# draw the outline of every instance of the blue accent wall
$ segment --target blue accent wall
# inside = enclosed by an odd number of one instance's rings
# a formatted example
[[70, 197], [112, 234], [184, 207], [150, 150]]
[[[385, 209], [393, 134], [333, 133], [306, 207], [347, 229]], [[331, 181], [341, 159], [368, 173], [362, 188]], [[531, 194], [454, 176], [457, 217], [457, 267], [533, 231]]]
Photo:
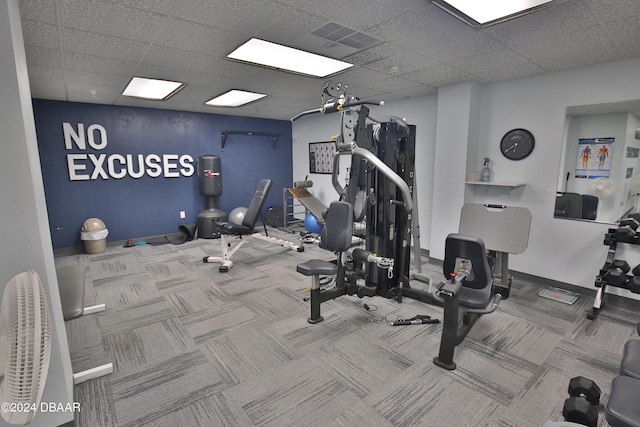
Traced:
[[[216, 197], [217, 207], [227, 213], [236, 207], [248, 205], [260, 180], [264, 178], [272, 179], [274, 184], [265, 204], [265, 209], [270, 206], [282, 206], [282, 188], [292, 186], [292, 134], [290, 122], [286, 121], [151, 109], [65, 102], [33, 99], [33, 104], [52, 241], [55, 249], [81, 246], [80, 231], [86, 218], [97, 217], [103, 220], [109, 231], [107, 242], [174, 233], [180, 224], [197, 223], [197, 214], [206, 209], [206, 198], [200, 195], [197, 172], [189, 176], [188, 159], [196, 172], [198, 156], [208, 154], [221, 156], [222, 195]], [[93, 124], [97, 124], [103, 131], [92, 129], [93, 145], [86, 144], [83, 150], [74, 142], [67, 148], [63, 127], [64, 123], [80, 135], [80, 122], [86, 131]], [[168, 170], [161, 162], [155, 162], [164, 171], [157, 177], [150, 176], [156, 168], [142, 167], [153, 170], [135, 179], [140, 169], [138, 155], [143, 155], [144, 159], [168, 156]], [[275, 152], [272, 138], [265, 136], [229, 135], [223, 152], [221, 145], [221, 134], [223, 130], [281, 133]], [[127, 155], [131, 155], [132, 174], [126, 173]], [[69, 166], [69, 155], [80, 157]], [[179, 219], [179, 211], [186, 211], [186, 219]], [[105, 171], [96, 175], [90, 179], [97, 168]], [[113, 174], [109, 173], [108, 163], [112, 165]]]

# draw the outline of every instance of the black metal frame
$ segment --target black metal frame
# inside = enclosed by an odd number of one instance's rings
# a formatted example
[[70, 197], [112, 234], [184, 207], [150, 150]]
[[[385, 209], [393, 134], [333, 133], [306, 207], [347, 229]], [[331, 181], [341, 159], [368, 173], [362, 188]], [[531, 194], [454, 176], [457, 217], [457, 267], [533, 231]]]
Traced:
[[[350, 256], [339, 254], [334, 288], [322, 289], [315, 283], [310, 292], [311, 313], [309, 323], [322, 322], [321, 303], [345, 295], [364, 297], [380, 296], [400, 302], [405, 297], [423, 302], [445, 306], [444, 325], [440, 353], [435, 364], [453, 370], [455, 365], [452, 360], [455, 347], [462, 341], [480, 315], [495, 310], [500, 297], [482, 309], [470, 310], [459, 306], [458, 288], [451, 294], [452, 298], [440, 298], [432, 292], [411, 287], [409, 274], [414, 199], [415, 159], [415, 140], [416, 128], [395, 117], [376, 117], [366, 105], [380, 103], [359, 101], [348, 93], [347, 87], [340, 84], [333, 86], [326, 84], [323, 90], [323, 108], [298, 115], [294, 120], [308, 114], [341, 111], [341, 131], [336, 140], [337, 153], [334, 157], [332, 182], [341, 200], [363, 208], [366, 223], [364, 231], [365, 248], [353, 250]], [[351, 155], [351, 163], [347, 185], [342, 188], [337, 179], [339, 160], [341, 155]], [[462, 329], [458, 326], [462, 315]], [[380, 261], [391, 260], [391, 264]]]

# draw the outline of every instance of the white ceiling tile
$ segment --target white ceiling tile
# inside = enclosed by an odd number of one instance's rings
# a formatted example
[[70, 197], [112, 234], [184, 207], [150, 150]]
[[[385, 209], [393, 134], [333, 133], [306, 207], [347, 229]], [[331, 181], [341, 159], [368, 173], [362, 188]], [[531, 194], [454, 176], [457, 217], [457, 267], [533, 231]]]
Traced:
[[[479, 30], [464, 24], [426, 0], [352, 0], [346, 4], [343, 0], [179, 0], [20, 0], [20, 6], [28, 69], [33, 95], [45, 99], [67, 99], [88, 102], [212, 113], [211, 108], [202, 106], [203, 99], [233, 88], [253, 90], [268, 94], [257, 111], [250, 105], [226, 114], [287, 119], [301, 111], [319, 107], [321, 88], [326, 80], [342, 81], [360, 98], [399, 99], [431, 93], [433, 87], [465, 81], [495, 82], [607, 61], [640, 56], [640, 0], [567, 0], [535, 13]], [[378, 37], [381, 43], [345, 58], [356, 65], [352, 69], [326, 79], [316, 79], [226, 60], [225, 55], [252, 36], [296, 47], [312, 31], [329, 22], [335, 22]], [[135, 75], [184, 81], [188, 86], [165, 103], [142, 101], [120, 96], [123, 86]], [[398, 66], [397, 78], [393, 77], [392, 66]], [[328, 45], [320, 47], [325, 51], [333, 49]], [[57, 11], [62, 25], [58, 27]], [[90, 89], [97, 91], [94, 99]]]
[[485, 72], [479, 72], [473, 73], [477, 76], [488, 82], [493, 82], [516, 79], [535, 75], [544, 72], [544, 69], [537, 65], [532, 63], [527, 63], [522, 65], [506, 67], [505, 68], [495, 69]]
[[224, 56], [246, 41], [247, 37], [244, 35], [228, 32], [209, 26], [180, 19], [172, 19], [167, 22], [162, 31], [155, 40], [154, 44], [160, 46], [178, 49], [186, 51], [207, 54], [213, 56], [217, 55]]
[[64, 53], [64, 66], [68, 69], [93, 72], [125, 76], [131, 76], [135, 70], [137, 64], [134, 62], [128, 62], [110, 58], [98, 57], [90, 55], [75, 53]]
[[88, 94], [90, 90], [95, 90], [98, 92], [121, 93], [129, 82], [131, 78], [122, 76], [77, 70], [66, 70], [65, 73], [67, 80], [67, 89], [77, 91], [86, 91]]
[[138, 62], [148, 48], [148, 43], [97, 34], [79, 30], [62, 28], [62, 38], [63, 50], [67, 52], [83, 54], [113, 59], [117, 59], [129, 62]]
[[66, 92], [64, 88], [64, 84], [62, 82], [58, 85], [52, 84], [48, 81], [40, 81], [40, 79], [34, 79], [30, 81], [30, 86], [32, 98], [37, 99], [42, 99], [63, 101], [67, 101]]
[[452, 66], [469, 73], [473, 74], [485, 72], [490, 70], [494, 70], [530, 64], [529, 60], [518, 53], [511, 49], [506, 48], [501, 50], [488, 53], [483, 55], [470, 57], [448, 63]]
[[366, 85], [375, 81], [380, 81], [389, 77], [389, 75], [378, 71], [369, 69], [364, 67], [355, 66], [336, 76], [331, 77], [330, 80], [344, 82], [342, 83], [348, 84], [351, 82]]
[[388, 94], [392, 96], [385, 95], [385, 101], [389, 101], [397, 99], [409, 98], [428, 95], [437, 92], [437, 88], [432, 86], [425, 85], [421, 85], [405, 89], [395, 90], [390, 94]]
[[274, 22], [271, 26], [262, 31], [256, 33], [256, 37], [276, 43], [283, 44], [288, 46], [300, 48], [298, 41], [300, 37], [313, 31], [329, 21], [325, 18], [311, 14], [301, 10], [292, 8], [291, 10], [281, 15], [278, 21]]
[[206, 72], [211, 70], [214, 58], [210, 56], [187, 51], [159, 46], [152, 46], [147, 50], [141, 63], [149, 64], [153, 64], [165, 67], [179, 68], [199, 72]]
[[397, 50], [399, 48], [389, 43], [383, 42], [383, 43], [364, 50], [345, 57], [341, 59], [350, 63], [361, 65], [365, 65], [373, 62], [378, 61], [393, 55]]
[[393, 53], [389, 56], [369, 63], [363, 66], [365, 68], [371, 69], [388, 74], [392, 74], [401, 75], [440, 64], [437, 61], [433, 60], [416, 53], [400, 48], [393, 48]]
[[83, 0], [83, 7], [78, 7], [78, 0], [58, 0], [60, 12], [60, 20], [62, 27], [122, 38], [148, 42], [152, 41], [168, 19], [167, 17], [160, 14], [153, 13], [102, 0]]
[[280, 15], [289, 11], [290, 7], [279, 2], [266, 0], [245, 0], [241, 1], [213, 0], [206, 1], [200, 0], [121, 0], [120, 3], [145, 10], [165, 14], [169, 16], [206, 25], [223, 30], [244, 34], [255, 34], [266, 29], [279, 19]]
[[24, 43], [26, 47], [34, 46], [44, 48], [55, 49], [59, 49], [60, 46], [57, 26], [37, 21], [22, 19], [22, 28]]
[[640, 44], [637, 40], [632, 41], [618, 42], [616, 45], [617, 52], [621, 54], [623, 58], [640, 57]]
[[558, 37], [564, 34], [597, 26], [598, 22], [584, 2], [575, 0], [558, 3], [557, 5], [492, 26], [484, 28], [481, 32], [491, 36], [509, 46], [519, 45], [533, 42], [537, 40], [553, 37]]
[[436, 66], [417, 71], [403, 75], [404, 78], [429, 85], [433, 85], [443, 81], [460, 81], [469, 80], [473, 77], [468, 73], [464, 71], [446, 64], [441, 64]]
[[592, 11], [597, 18], [602, 22], [620, 19], [640, 16], [640, 8], [637, 0], [583, 0]]
[[49, 66], [62, 69], [62, 57], [59, 49], [42, 48], [37, 46], [33, 46], [26, 50], [26, 55], [27, 63], [28, 67], [32, 67], [36, 65]]
[[640, 18], [625, 18], [609, 22], [606, 25], [606, 34], [609, 35], [611, 41], [615, 44], [625, 44], [631, 42], [635, 42], [640, 46]]
[[47, 66], [35, 65], [35, 64], [29, 67], [29, 81], [37, 81], [41, 83], [45, 82], [49, 82], [53, 84], [60, 84], [64, 85], [64, 73], [62, 68]]
[[[514, 48], [527, 58], [549, 71], [561, 69], [565, 67], [572, 68], [577, 66], [619, 59], [613, 46], [602, 32], [590, 28], [566, 34], [561, 38], [553, 37], [519, 45]], [[568, 64], [577, 64], [572, 66]]]
[[411, 0], [395, 1], [390, 4], [388, 0], [351, 0], [347, 3], [341, 0], [324, 0], [320, 1], [298, 0], [284, 0], [284, 2], [295, 7], [320, 16], [335, 16], [334, 22], [338, 23], [361, 30], [385, 21], [394, 16], [403, 13], [414, 11], [418, 8], [422, 8], [427, 1], [425, 0]]
[[54, 25], [56, 24], [56, 19], [55, 2], [50, 0], [20, 0], [18, 3], [21, 16], [28, 16], [30, 20], [39, 21]]
[[[62, 68], [51, 67], [47, 66], [33, 65], [29, 67], [29, 80], [32, 97], [46, 99], [66, 99], [66, 95], [64, 78], [64, 74]], [[53, 98], [49, 98], [49, 96], [53, 96]]]

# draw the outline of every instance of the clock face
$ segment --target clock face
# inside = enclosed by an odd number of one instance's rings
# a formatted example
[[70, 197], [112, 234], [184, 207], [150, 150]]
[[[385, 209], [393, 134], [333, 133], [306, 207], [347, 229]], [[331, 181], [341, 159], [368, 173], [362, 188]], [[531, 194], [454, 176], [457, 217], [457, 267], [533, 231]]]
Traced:
[[500, 143], [500, 150], [505, 157], [511, 160], [520, 160], [525, 158], [530, 155], [534, 148], [535, 144], [534, 136], [528, 130], [522, 129], [513, 129], [505, 134]]

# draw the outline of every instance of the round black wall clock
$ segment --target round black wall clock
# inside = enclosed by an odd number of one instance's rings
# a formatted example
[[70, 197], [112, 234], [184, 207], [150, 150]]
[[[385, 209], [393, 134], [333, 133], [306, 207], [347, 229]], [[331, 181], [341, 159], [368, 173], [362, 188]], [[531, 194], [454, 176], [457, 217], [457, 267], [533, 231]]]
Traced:
[[535, 144], [535, 139], [532, 133], [525, 129], [513, 129], [506, 133], [503, 137], [500, 143], [500, 150], [505, 157], [511, 160], [521, 160], [530, 155], [534, 148]]

